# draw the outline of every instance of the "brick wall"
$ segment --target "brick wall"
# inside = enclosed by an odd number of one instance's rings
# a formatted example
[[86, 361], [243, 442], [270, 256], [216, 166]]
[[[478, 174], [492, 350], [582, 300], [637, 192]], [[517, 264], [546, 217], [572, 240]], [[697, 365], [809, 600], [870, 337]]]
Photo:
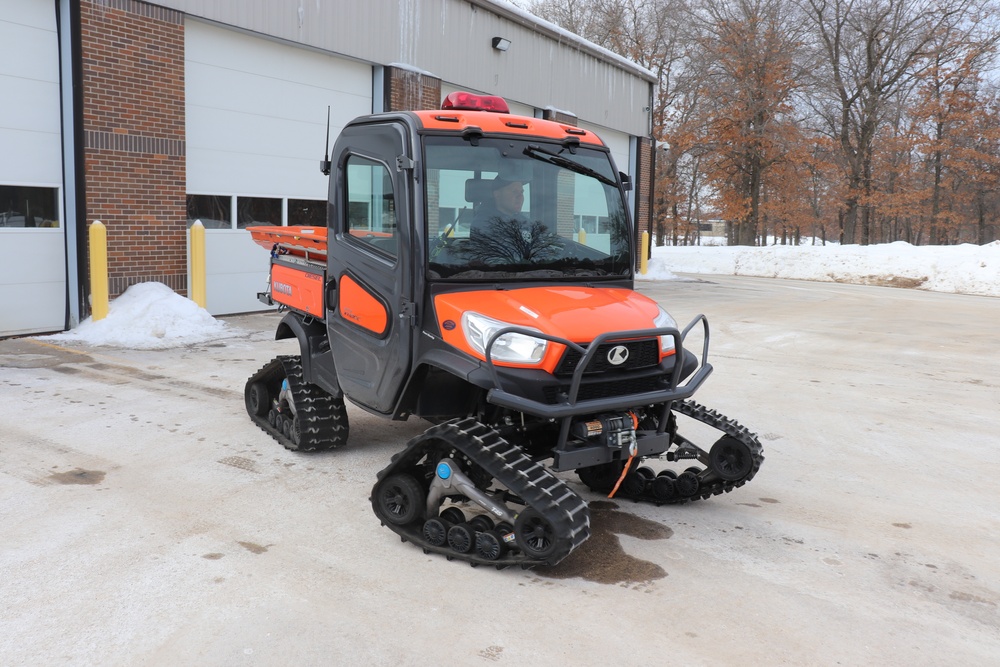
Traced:
[[100, 219], [107, 227], [110, 295], [114, 297], [136, 282], [159, 281], [185, 295], [187, 290], [184, 50], [183, 14], [134, 0], [81, 0], [81, 28], [84, 144], [88, 223]]
[[542, 115], [543, 119], [577, 127], [578, 125], [578, 118], [574, 115], [570, 113], [548, 108], [543, 110]]
[[441, 80], [427, 74], [390, 66], [384, 68], [385, 86], [384, 110], [389, 111], [414, 110], [430, 110], [440, 108], [441, 98]]

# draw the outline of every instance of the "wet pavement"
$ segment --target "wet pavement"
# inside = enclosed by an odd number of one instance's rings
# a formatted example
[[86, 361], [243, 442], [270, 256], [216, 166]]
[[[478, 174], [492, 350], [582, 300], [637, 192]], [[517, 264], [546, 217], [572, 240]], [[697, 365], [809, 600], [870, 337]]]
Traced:
[[664, 507], [602, 498], [564, 475], [592, 507], [593, 537], [555, 568], [531, 570], [476, 568], [424, 553], [380, 527], [367, 499], [377, 472], [425, 423], [383, 421], [350, 407], [351, 441], [338, 451], [303, 455], [285, 450], [249, 421], [243, 407], [244, 379], [277, 354], [294, 353], [294, 343], [272, 340], [276, 314], [226, 317], [235, 337], [173, 350], [147, 351], [94, 348], [36, 338], [0, 340], [0, 592], [0, 663], [7, 665], [333, 665], [648, 665], [652, 664], [923, 665], [992, 664], [1000, 657], [1000, 409], [1000, 358], [996, 353], [1000, 300], [899, 289], [715, 276], [700, 282], [641, 283], [640, 289], [661, 302], [681, 324], [704, 312], [712, 325], [710, 356], [716, 370], [695, 398], [758, 432], [767, 458], [751, 484], [707, 501]]

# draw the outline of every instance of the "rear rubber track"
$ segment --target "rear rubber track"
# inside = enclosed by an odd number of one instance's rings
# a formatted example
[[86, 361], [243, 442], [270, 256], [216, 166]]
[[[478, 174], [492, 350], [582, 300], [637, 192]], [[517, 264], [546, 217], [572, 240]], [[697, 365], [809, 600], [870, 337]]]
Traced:
[[[471, 418], [453, 420], [433, 427], [409, 442], [404, 450], [394, 456], [389, 465], [379, 473], [371, 497], [373, 507], [383, 524], [398, 534], [404, 542], [409, 541], [422, 548], [425, 553], [438, 553], [451, 560], [462, 560], [474, 565], [490, 565], [501, 569], [512, 566], [527, 568], [542, 565], [553, 565], [562, 560], [590, 536], [590, 519], [588, 506], [566, 483], [552, 474], [546, 467], [527, 456], [521, 448], [507, 441], [494, 430]], [[538, 512], [551, 527], [554, 537], [555, 549], [544, 559], [528, 558], [518, 547], [496, 560], [485, 559], [474, 553], [460, 553], [445, 546], [436, 546], [427, 542], [422, 535], [423, 522], [428, 518], [422, 510], [418, 519], [401, 527], [383, 519], [375, 500], [380, 482], [397, 473], [411, 473], [427, 489], [434, 464], [449, 453], [457, 460], [478, 467], [516, 497]], [[430, 467], [423, 459], [431, 456]]]
[[319, 387], [304, 380], [300, 357], [296, 355], [285, 355], [277, 357], [263, 366], [260, 370], [249, 378], [246, 384], [246, 392], [256, 382], [261, 382], [268, 387], [269, 399], [276, 398], [283, 379], [287, 379], [295, 406], [298, 423], [298, 441], [289, 438], [268, 421], [267, 417], [255, 415], [248, 407], [248, 414], [258, 426], [289, 450], [298, 451], [317, 451], [337, 448], [346, 443], [349, 431], [349, 424], [343, 397], [336, 398]]
[[709, 426], [737, 440], [745, 446], [752, 456], [748, 472], [737, 480], [724, 480], [715, 475], [708, 468], [699, 475], [700, 484], [697, 493], [687, 496], [679, 496], [666, 500], [654, 497], [648, 484], [639, 496], [624, 493], [624, 484], [614, 498], [651, 502], [657, 505], [672, 504], [681, 504], [698, 500], [704, 500], [723, 493], [727, 493], [749, 482], [757, 473], [764, 459], [763, 448], [756, 435], [740, 424], [716, 411], [705, 407], [693, 401], [678, 401], [672, 406], [672, 410]]

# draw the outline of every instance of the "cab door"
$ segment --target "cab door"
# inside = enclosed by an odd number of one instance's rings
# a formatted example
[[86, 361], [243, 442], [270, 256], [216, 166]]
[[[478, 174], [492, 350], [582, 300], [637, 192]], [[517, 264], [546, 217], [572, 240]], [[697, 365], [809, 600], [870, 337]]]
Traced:
[[328, 332], [340, 386], [351, 400], [380, 413], [390, 414], [408, 377], [411, 362], [412, 320], [411, 241], [412, 168], [407, 127], [401, 123], [386, 122], [345, 127], [333, 152], [338, 157], [336, 177], [331, 185], [332, 214], [330, 221], [326, 295]]

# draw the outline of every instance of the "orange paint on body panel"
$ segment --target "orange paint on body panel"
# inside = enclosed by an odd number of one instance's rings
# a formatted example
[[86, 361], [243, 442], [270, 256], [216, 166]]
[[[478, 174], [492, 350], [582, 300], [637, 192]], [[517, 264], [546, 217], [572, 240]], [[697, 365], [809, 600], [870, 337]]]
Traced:
[[458, 134], [468, 127], [478, 127], [486, 134], [521, 134], [531, 137], [549, 138], [561, 141], [569, 137], [577, 137], [581, 143], [605, 146], [604, 142], [594, 133], [577, 127], [552, 121], [492, 112], [456, 110], [438, 110], [434, 111], [414, 111], [425, 130], [442, 130]]
[[[461, 329], [462, 314], [468, 310], [517, 326], [530, 327], [575, 343], [586, 344], [602, 333], [653, 328], [659, 309], [656, 303], [647, 297], [627, 289], [560, 286], [556, 287], [537, 287], [508, 290], [481, 290], [442, 294], [435, 297], [434, 304], [438, 323], [442, 336], [447, 343], [472, 355], [481, 358], [468, 344]], [[553, 372], [566, 346], [551, 344], [541, 364], [533, 367]], [[499, 362], [498, 365], [518, 366]], [[454, 326], [445, 325], [449, 320]]]
[[381, 337], [388, 331], [388, 312], [385, 305], [372, 293], [348, 275], [343, 275], [340, 280], [339, 293], [339, 313], [342, 318]]
[[256, 226], [247, 228], [251, 235], [252, 240], [259, 245], [270, 251], [276, 243], [289, 254], [320, 259], [325, 259], [327, 252], [327, 227], [310, 227]]
[[280, 264], [272, 264], [271, 273], [271, 292], [272, 300], [296, 310], [312, 315], [322, 317], [324, 313], [323, 286], [323, 278], [322, 274], [304, 270]]

